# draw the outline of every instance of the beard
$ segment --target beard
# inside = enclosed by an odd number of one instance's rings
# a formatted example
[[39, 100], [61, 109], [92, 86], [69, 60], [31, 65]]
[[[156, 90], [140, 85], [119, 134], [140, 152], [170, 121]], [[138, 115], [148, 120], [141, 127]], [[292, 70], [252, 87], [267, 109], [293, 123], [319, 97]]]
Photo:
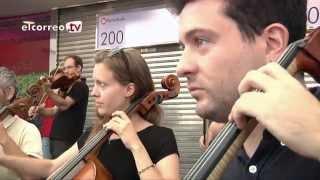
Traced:
[[224, 123], [228, 121], [228, 116], [230, 111], [232, 107], [233, 106], [229, 104], [224, 101], [218, 101], [220, 102], [216, 104], [210, 103], [197, 104], [196, 111], [197, 115], [204, 119], [208, 119], [209, 121], [213, 121], [221, 123], [221, 122]]

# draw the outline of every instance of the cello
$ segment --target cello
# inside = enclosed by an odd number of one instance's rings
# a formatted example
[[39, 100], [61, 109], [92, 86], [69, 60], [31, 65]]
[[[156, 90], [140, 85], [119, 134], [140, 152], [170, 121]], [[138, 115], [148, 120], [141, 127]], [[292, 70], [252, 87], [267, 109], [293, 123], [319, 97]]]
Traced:
[[[65, 179], [112, 179], [112, 175], [108, 172], [97, 158], [101, 145], [106, 141], [107, 141], [113, 132], [105, 129], [101, 129], [98, 133], [88, 140], [86, 144], [80, 149], [78, 155], [74, 158], [70, 160], [66, 163], [60, 168], [47, 178], [52, 180]], [[144, 97], [138, 99], [129, 105], [125, 112], [129, 115], [133, 112], [137, 112], [142, 115], [146, 114], [155, 104], [160, 104], [163, 100], [167, 100], [173, 98], [177, 96], [180, 90], [180, 83], [176, 75], [169, 75], [162, 79], [161, 83], [163, 88], [168, 89], [168, 91], [154, 91], [150, 93]], [[78, 165], [83, 159], [85, 161], [85, 165], [81, 169], [81, 170], [74, 175], [72, 172]]]
[[[238, 129], [234, 122], [227, 122], [223, 128], [209, 146], [189, 171], [184, 178], [184, 180], [202, 180], [207, 179], [218, 180], [221, 176], [229, 163], [234, 157], [252, 131], [256, 127], [257, 123], [254, 119], [250, 119], [243, 130]], [[282, 67], [289, 70], [293, 74], [300, 72], [306, 72], [314, 78], [318, 82], [320, 82], [320, 27], [312, 32], [305, 38], [291, 43], [277, 61]], [[290, 64], [295, 60], [296, 64]]]

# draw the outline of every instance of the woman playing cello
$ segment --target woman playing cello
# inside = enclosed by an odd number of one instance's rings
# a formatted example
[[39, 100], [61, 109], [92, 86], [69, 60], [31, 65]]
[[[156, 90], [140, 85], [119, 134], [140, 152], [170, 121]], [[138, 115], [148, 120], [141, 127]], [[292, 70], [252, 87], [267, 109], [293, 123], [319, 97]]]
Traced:
[[[100, 121], [96, 123], [89, 136], [92, 137], [102, 126], [115, 132], [109, 137], [111, 138], [102, 145], [98, 158], [103, 165], [110, 171], [113, 179], [179, 179], [179, 160], [177, 147], [173, 131], [167, 128], [157, 126], [158, 119], [160, 115], [160, 109], [158, 105], [153, 106], [144, 117], [137, 112], [133, 112], [128, 115], [123, 112], [134, 101], [155, 90], [148, 67], [146, 63], [138, 51], [133, 49], [123, 49], [112, 53], [105, 51], [97, 55], [95, 59], [96, 63], [93, 72], [94, 86], [91, 94], [95, 97], [97, 115], [109, 121], [107, 122]], [[86, 141], [89, 133], [85, 133], [74, 145], [56, 159], [52, 160], [37, 160], [26, 158], [20, 158], [3, 154], [0, 159], [1, 164], [15, 170], [20, 173], [36, 177], [47, 177], [64, 163], [77, 155], [80, 149]]]

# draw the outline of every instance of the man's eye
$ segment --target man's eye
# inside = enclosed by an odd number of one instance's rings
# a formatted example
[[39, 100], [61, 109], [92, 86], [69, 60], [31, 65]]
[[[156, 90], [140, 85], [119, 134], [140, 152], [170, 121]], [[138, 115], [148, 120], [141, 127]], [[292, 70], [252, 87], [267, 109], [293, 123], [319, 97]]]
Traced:
[[98, 84], [101, 86], [99, 87], [103, 87], [102, 88], [107, 86], [105, 85], [107, 84], [103, 83]]
[[98, 87], [102, 88], [106, 86], [106, 83], [100, 82], [101, 81], [96, 81], [95, 83], [97, 87]]
[[194, 40], [194, 44], [198, 47], [205, 45], [210, 41], [206, 38], [200, 37], [196, 37]]

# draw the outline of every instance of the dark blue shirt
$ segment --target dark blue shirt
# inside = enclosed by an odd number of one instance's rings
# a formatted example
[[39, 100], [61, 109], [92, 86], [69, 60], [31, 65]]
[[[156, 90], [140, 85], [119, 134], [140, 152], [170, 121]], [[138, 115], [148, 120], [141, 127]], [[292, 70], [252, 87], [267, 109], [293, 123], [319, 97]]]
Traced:
[[230, 163], [221, 180], [320, 180], [320, 162], [312, 159], [306, 158], [295, 153], [282, 144], [277, 140], [268, 132], [264, 131], [262, 140], [258, 147], [257, 151], [254, 154], [251, 159], [247, 155], [243, 148], [239, 152], [234, 160]]
[[[243, 148], [239, 152], [234, 160], [232, 160], [224, 174], [221, 180], [320, 180], [320, 162], [316, 160], [310, 159], [299, 155], [295, 153], [282, 144], [274, 137], [267, 131], [264, 131], [262, 140], [259, 145], [256, 151], [250, 160]], [[313, 88], [309, 90], [319, 99], [320, 95], [320, 88]]]

